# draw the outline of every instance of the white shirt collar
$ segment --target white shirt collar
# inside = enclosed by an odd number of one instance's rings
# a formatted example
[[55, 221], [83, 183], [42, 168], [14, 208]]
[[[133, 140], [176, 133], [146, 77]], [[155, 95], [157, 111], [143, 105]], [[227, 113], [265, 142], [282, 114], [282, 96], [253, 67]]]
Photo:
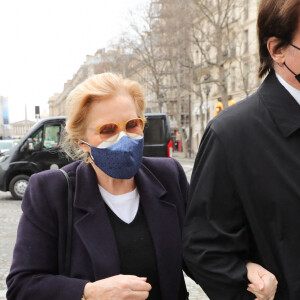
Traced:
[[285, 81], [279, 74], [275, 73], [277, 78], [279, 81], [284, 87], [293, 97], [297, 102], [300, 106], [300, 90], [297, 89], [292, 86]]
[[118, 195], [114, 195], [105, 190], [104, 188], [99, 185], [98, 185], [102, 197], [104, 201], [115, 214], [122, 220], [127, 224], [131, 223], [134, 219], [137, 213], [139, 205], [140, 200], [139, 202], [140, 197], [137, 188], [136, 188], [132, 191], [124, 194]]

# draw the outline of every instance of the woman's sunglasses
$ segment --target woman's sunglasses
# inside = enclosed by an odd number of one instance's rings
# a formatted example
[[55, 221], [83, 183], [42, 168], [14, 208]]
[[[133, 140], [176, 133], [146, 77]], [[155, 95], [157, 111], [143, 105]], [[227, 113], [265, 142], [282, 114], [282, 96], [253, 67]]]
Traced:
[[131, 119], [126, 122], [118, 123], [110, 123], [102, 125], [96, 128], [96, 129], [99, 134], [102, 141], [111, 140], [109, 141], [114, 141], [118, 136], [121, 130], [121, 126], [123, 126], [125, 132], [129, 137], [134, 138], [138, 136], [142, 136], [143, 134], [144, 129], [146, 121], [145, 119], [141, 118], [134, 118], [136, 119]]

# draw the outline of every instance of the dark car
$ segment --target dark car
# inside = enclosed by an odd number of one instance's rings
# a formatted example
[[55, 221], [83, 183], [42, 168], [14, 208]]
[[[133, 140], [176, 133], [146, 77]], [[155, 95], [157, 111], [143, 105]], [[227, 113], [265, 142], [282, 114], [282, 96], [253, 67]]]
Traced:
[[[0, 154], [0, 191], [10, 191], [14, 199], [22, 199], [25, 191], [28, 184], [29, 178], [32, 174], [49, 169], [58, 169], [73, 161], [67, 158], [60, 150], [61, 134], [65, 125], [65, 117], [54, 117], [45, 119], [37, 123], [17, 145], [9, 151]], [[172, 157], [172, 146], [168, 116], [165, 114], [146, 114], [147, 121], [145, 129], [145, 139], [144, 156], [153, 156]]]
[[147, 120], [144, 132], [144, 151], [143, 155], [153, 157], [172, 157], [173, 149], [173, 143], [172, 145], [170, 126], [169, 119], [167, 114], [144, 114]]

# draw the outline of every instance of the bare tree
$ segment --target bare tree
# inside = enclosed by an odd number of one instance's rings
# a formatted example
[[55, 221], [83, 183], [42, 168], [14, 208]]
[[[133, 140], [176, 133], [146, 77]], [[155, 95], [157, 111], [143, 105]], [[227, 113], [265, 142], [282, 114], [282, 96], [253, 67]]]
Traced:
[[93, 57], [94, 62], [93, 63], [93, 72], [96, 74], [106, 72], [112, 72], [120, 74], [126, 76], [128, 72], [128, 66], [131, 56], [128, 52], [124, 46], [122, 39], [121, 39], [116, 42], [112, 44], [110, 44], [107, 48], [98, 50]]
[[[234, 68], [238, 71], [239, 81], [240, 83], [238, 87], [240, 90], [244, 92], [245, 96], [247, 96], [251, 93], [256, 89], [257, 89], [260, 83], [256, 75], [257, 73], [258, 66], [257, 53], [252, 54], [249, 50], [254, 43], [256, 47], [255, 41], [249, 41], [248, 30], [240, 26], [240, 30], [236, 36], [237, 46], [235, 59], [233, 63], [236, 67]], [[236, 77], [235, 73], [233, 77]], [[232, 78], [233, 80], [237, 78]]]
[[163, 107], [165, 107], [170, 116], [171, 120], [175, 119], [178, 126], [178, 130], [180, 134], [184, 153], [187, 155], [188, 146], [187, 142], [191, 140], [191, 117], [190, 113], [191, 107], [191, 90], [186, 88], [191, 86], [192, 62], [189, 37], [189, 15], [185, 14], [186, 8], [186, 1], [180, 0], [171, 1], [169, 0], [161, 0], [157, 1], [152, 1], [143, 18], [143, 25], [134, 23], [132, 26], [134, 34], [134, 38], [129, 39], [128, 46], [133, 51], [132, 70], [129, 76], [135, 74], [139, 76], [139, 81], [144, 82], [148, 85], [155, 95], [161, 112]]
[[169, 88], [166, 92], [170, 101], [169, 105], [172, 116], [175, 118], [182, 141], [183, 150], [186, 156], [191, 150], [192, 127], [191, 126], [191, 90], [192, 84], [193, 62], [191, 52], [189, 35], [190, 21], [187, 6], [188, 1], [178, 0], [160, 0], [160, 29], [164, 34], [164, 51], [167, 55], [167, 59], [168, 63], [167, 67], [169, 75]]
[[132, 76], [136, 75], [138, 81], [147, 85], [155, 96], [154, 101], [152, 98], [151, 102], [157, 103], [159, 112], [163, 111], [164, 100], [165, 95], [162, 88], [165, 75], [165, 71], [167, 63], [161, 29], [159, 23], [159, 8], [157, 8], [154, 2], [151, 2], [149, 6], [145, 9], [141, 18], [137, 21], [133, 21], [131, 25], [132, 31], [130, 36], [127, 36], [125, 40], [126, 46], [132, 54], [131, 58], [130, 69], [128, 75], [132, 77]]
[[193, 0], [194, 7], [193, 12], [193, 25], [192, 32], [193, 42], [195, 46], [201, 53], [203, 64], [203, 68], [206, 68], [210, 73], [211, 79], [209, 81], [217, 85], [219, 94], [223, 100], [224, 107], [227, 107], [228, 91], [227, 85], [230, 72], [230, 65], [232, 61], [232, 47], [235, 37], [232, 33], [236, 21], [241, 7], [241, 0], [217, 0], [213, 1], [209, 0]]

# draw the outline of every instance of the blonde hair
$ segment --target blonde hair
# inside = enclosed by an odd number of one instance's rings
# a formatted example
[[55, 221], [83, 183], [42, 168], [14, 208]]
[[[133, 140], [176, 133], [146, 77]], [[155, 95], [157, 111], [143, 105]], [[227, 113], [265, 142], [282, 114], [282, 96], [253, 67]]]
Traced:
[[63, 151], [74, 160], [82, 159], [86, 159], [87, 156], [78, 145], [78, 140], [83, 138], [86, 126], [86, 119], [90, 106], [93, 101], [98, 101], [104, 98], [112, 97], [122, 92], [128, 93], [132, 98], [136, 107], [138, 117], [143, 117], [143, 112], [145, 108], [145, 99], [140, 84], [129, 79], [124, 79], [121, 75], [110, 73], [104, 73], [95, 75], [87, 79], [76, 87], [68, 96], [66, 102], [66, 114], [67, 116], [65, 129], [63, 134], [62, 147]]

